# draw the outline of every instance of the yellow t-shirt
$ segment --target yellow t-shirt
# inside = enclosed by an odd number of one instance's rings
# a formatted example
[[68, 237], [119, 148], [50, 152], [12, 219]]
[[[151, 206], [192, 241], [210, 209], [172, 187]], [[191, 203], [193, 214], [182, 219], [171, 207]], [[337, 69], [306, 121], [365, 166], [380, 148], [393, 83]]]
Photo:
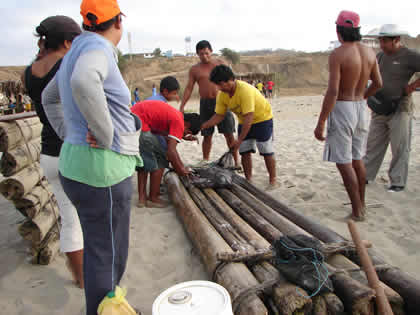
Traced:
[[236, 80], [236, 89], [234, 94], [231, 98], [226, 92], [220, 92], [217, 96], [215, 112], [218, 114], [223, 115], [229, 110], [237, 115], [239, 123], [243, 124], [243, 115], [254, 111], [254, 115], [252, 124], [254, 124], [268, 120], [273, 118], [272, 110], [270, 104], [256, 88], [241, 80]]
[[259, 91], [263, 91], [263, 85], [261, 82], [256, 85], [256, 86]]

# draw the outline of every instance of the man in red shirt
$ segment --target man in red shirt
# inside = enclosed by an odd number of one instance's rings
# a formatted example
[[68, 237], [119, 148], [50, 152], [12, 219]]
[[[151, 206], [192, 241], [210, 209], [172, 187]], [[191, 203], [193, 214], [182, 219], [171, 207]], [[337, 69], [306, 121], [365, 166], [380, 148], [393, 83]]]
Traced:
[[[196, 140], [192, 135], [196, 135], [200, 130], [201, 124], [199, 115], [194, 113], [185, 113], [184, 116], [181, 112], [165, 102], [156, 100], [147, 100], [135, 104], [131, 107], [131, 111], [142, 120], [142, 132], [140, 138], [140, 153], [144, 164], [143, 168], [138, 170], [138, 186], [139, 200], [138, 207], [166, 207], [165, 203], [160, 200], [160, 185], [164, 170], [171, 163], [178, 175], [183, 176], [188, 175], [190, 171], [184, 165], [177, 151], [176, 146], [182, 139], [187, 140]], [[150, 187], [149, 198], [147, 198], [146, 187], [148, 173], [150, 173]], [[166, 139], [166, 143], [162, 143], [162, 139]]]
[[273, 89], [274, 83], [275, 82], [270, 81], [266, 82], [266, 88], [268, 95], [269, 98], [272, 98], [273, 93]]

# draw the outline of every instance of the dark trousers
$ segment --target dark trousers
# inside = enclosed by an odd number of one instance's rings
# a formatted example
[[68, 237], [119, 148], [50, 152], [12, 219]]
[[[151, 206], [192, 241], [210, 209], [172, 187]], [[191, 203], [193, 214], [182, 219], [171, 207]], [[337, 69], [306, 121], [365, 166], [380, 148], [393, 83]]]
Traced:
[[97, 308], [99, 304], [109, 291], [113, 290], [119, 283], [125, 270], [128, 254], [130, 214], [132, 190], [132, 182], [131, 177], [111, 187], [99, 188], [91, 186], [65, 178], [60, 173], [60, 180], [66, 194], [77, 210], [82, 228], [84, 241], [84, 279], [87, 315], [97, 315]]

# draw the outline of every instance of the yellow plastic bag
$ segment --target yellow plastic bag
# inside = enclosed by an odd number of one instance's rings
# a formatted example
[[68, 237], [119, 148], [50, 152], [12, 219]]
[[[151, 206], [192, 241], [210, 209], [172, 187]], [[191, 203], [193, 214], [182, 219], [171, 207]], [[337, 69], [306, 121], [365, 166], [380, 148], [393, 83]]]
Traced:
[[102, 301], [98, 307], [98, 315], [137, 315], [136, 311], [130, 306], [125, 298], [126, 294], [126, 289], [123, 289], [118, 286], [116, 286], [115, 290], [108, 293], [106, 297]]

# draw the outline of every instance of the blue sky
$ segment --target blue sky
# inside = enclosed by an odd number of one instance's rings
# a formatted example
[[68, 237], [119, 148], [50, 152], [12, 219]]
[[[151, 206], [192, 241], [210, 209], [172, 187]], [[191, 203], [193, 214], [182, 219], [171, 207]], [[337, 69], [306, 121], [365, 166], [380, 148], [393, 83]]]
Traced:
[[[420, 34], [419, 2], [410, 0], [393, 1], [387, 0], [355, 0], [347, 2], [327, 0], [313, 1], [295, 1], [263, 0], [259, 2], [248, 0], [216, 0], [210, 1], [188, 0], [155, 0], [151, 1], [119, 0], [120, 6], [127, 17], [124, 21], [124, 36], [118, 47], [125, 53], [129, 51], [128, 47], [127, 32], [131, 33], [134, 53], [152, 50], [158, 46], [163, 51], [171, 49], [175, 52], [185, 53], [184, 37], [192, 36], [192, 48], [200, 39], [206, 39], [211, 42], [215, 51], [225, 47], [237, 50], [244, 50], [268, 48], [279, 48], [312, 51], [324, 50], [328, 48], [329, 42], [336, 39], [334, 22], [339, 12], [344, 9], [358, 12], [361, 17], [362, 33], [367, 33], [372, 29], [386, 23], [398, 23], [413, 36]], [[33, 36], [36, 26], [45, 18], [52, 15], [67, 15], [80, 22], [80, 0], [2, 0], [0, 6], [0, 19], [2, 23], [3, 37], [0, 43], [0, 65], [25, 65], [31, 61], [37, 50], [36, 43], [37, 39]]]

